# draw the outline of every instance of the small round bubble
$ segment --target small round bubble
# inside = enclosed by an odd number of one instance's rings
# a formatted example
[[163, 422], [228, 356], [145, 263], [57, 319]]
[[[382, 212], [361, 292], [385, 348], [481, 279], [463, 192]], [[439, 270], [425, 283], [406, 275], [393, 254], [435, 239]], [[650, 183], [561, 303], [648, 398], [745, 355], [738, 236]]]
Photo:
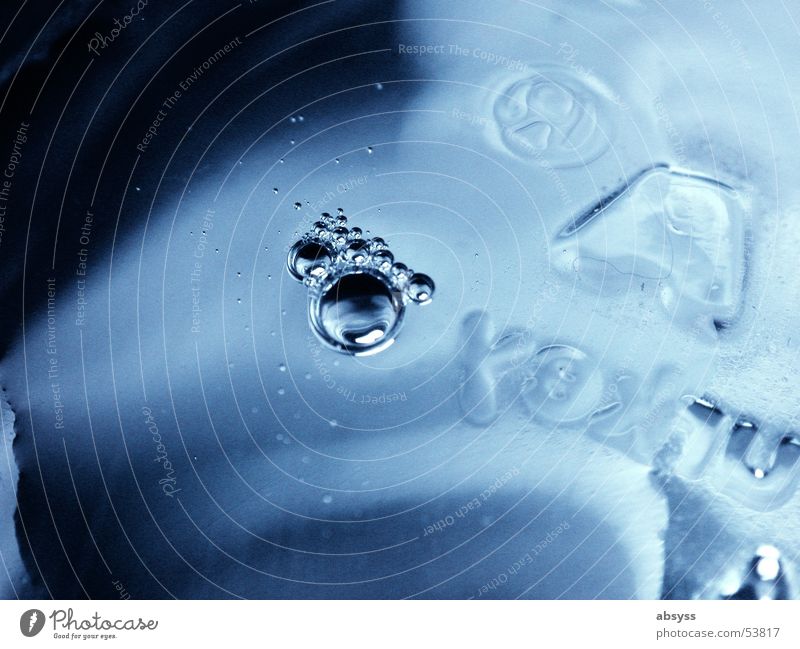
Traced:
[[408, 284], [407, 291], [408, 296], [414, 301], [421, 304], [426, 304], [431, 301], [434, 291], [434, 284], [432, 279], [428, 276], [422, 273], [415, 273], [410, 279]]
[[300, 241], [294, 245], [290, 252], [288, 259], [288, 267], [293, 276], [298, 279], [302, 279], [311, 275], [320, 268], [327, 268], [331, 261], [330, 253], [326, 247], [314, 241]]
[[406, 278], [409, 272], [408, 268], [405, 264], [398, 262], [393, 265], [391, 269], [392, 274], [397, 278], [402, 280]]
[[367, 260], [368, 254], [368, 247], [363, 241], [352, 241], [346, 248], [344, 252], [346, 260], [356, 263], [363, 263]]
[[388, 250], [381, 250], [373, 254], [371, 259], [374, 266], [382, 271], [388, 271], [391, 267], [394, 261], [394, 255]]
[[375, 237], [370, 240], [370, 249], [375, 251], [385, 249], [387, 246], [386, 242], [382, 238], [378, 237]]

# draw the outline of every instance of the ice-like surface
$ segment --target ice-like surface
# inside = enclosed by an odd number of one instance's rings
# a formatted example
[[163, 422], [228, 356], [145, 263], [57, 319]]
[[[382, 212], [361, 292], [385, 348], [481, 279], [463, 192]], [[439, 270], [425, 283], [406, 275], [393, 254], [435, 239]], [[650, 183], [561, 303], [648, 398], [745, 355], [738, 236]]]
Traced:
[[27, 579], [15, 534], [15, 518], [17, 507], [17, 490], [19, 474], [12, 447], [15, 436], [14, 426], [15, 420], [14, 413], [6, 398], [6, 390], [0, 387], [0, 598], [7, 599], [20, 595], [16, 588], [26, 585]]
[[535, 161], [555, 168], [584, 166], [592, 162], [611, 147], [616, 126], [613, 114], [613, 92], [590, 75], [580, 75], [565, 65], [539, 64], [532, 70], [527, 69], [514, 80], [505, 80], [505, 85], [497, 89], [494, 114], [496, 145], [502, 143], [522, 159]]
[[[193, 53], [158, 72], [182, 35], [210, 52], [260, 23], [266, 2], [240, 6], [211, 30], [197, 31], [209, 18], [200, 10], [147, 50], [105, 96], [121, 59], [106, 51], [82, 82], [54, 75], [36, 111], [37, 118], [13, 192], [30, 200], [31, 239], [9, 228], [1, 244], [24, 295], [2, 301], [14, 308], [0, 367], [15, 418], [21, 525], [16, 530], [31, 582], [9, 575], [19, 595], [118, 597], [118, 582], [134, 597], [719, 597], [745, 589], [749, 567], [774, 560], [789, 586], [770, 595], [794, 595], [800, 519], [796, 434], [800, 400], [797, 252], [800, 245], [796, 102], [800, 65], [788, 7], [750, 6], [750, 14], [721, 7], [727, 30], [699, 3], [608, 3], [422, 2], [331, 3], [257, 31], [195, 83], [144, 152], [135, 149], [160, 106], [197, 63]], [[342, 354], [324, 344], [309, 325], [309, 287], [299, 283], [331, 251], [304, 249], [287, 273], [287, 253], [320, 217], [341, 207], [366, 238], [383, 237], [392, 246], [379, 268], [399, 260], [436, 280], [436, 297], [425, 308], [409, 308], [395, 343], [370, 356]], [[349, 282], [322, 316], [333, 328], [366, 310], [388, 330], [387, 295]], [[443, 44], [442, 54], [400, 55], [400, 44]], [[428, 282], [411, 276], [408, 287], [421, 303], [431, 296]], [[63, 59], [79, 73], [86, 66], [84, 49]], [[58, 155], [43, 162], [51, 132], [58, 133]], [[42, 106], [66, 107], [61, 123]], [[16, 546], [2, 536], [4, 559]]]
[[613, 295], [629, 294], [640, 283], [655, 282], [663, 305], [675, 322], [710, 332], [730, 322], [741, 309], [741, 297], [745, 268], [745, 232], [747, 207], [741, 203], [733, 189], [713, 179], [686, 172], [657, 167], [637, 174], [613, 194], [577, 217], [560, 232], [554, 261], [564, 272], [574, 272], [589, 289]]

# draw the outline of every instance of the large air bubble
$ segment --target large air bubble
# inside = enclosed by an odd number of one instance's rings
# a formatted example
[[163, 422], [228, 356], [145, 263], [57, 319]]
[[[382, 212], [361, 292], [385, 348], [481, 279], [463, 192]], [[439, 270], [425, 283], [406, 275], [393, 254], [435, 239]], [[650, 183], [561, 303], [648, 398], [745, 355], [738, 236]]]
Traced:
[[341, 351], [356, 354], [375, 353], [391, 345], [402, 322], [405, 308], [402, 300], [381, 275], [362, 272], [345, 274], [326, 285], [310, 302], [310, 317], [315, 333], [329, 345]]

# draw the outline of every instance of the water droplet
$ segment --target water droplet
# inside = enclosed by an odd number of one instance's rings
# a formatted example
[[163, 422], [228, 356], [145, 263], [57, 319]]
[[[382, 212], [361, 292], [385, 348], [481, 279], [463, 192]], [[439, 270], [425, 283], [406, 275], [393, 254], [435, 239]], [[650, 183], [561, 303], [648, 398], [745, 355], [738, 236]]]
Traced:
[[311, 373], [306, 373], [304, 376], [305, 379], [310, 380], [312, 377]]
[[286, 371], [286, 365], [282, 363], [277, 367], [279, 367], [279, 371], [284, 372]]
[[294, 205], [293, 204], [295, 210], [299, 210], [302, 208], [302, 204], [299, 202], [295, 202]]
[[277, 390], [277, 394], [282, 396], [285, 395], [285, 389], [281, 387]]
[[373, 148], [371, 147], [367, 147], [367, 153], [371, 155], [373, 152]]
[[273, 193], [276, 194], [278, 194], [279, 191], [277, 187], [274, 187], [273, 189]]
[[323, 503], [328, 504], [332, 503], [333, 499], [331, 495], [329, 494], [325, 494], [322, 499]]
[[376, 89], [379, 90], [383, 90], [384, 87], [382, 83], [376, 83], [375, 86]]

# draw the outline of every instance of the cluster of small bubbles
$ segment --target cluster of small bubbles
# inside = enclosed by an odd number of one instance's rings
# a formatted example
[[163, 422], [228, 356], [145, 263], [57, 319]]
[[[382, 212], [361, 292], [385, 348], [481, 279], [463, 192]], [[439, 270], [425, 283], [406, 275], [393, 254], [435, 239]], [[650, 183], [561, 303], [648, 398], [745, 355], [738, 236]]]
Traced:
[[386, 242], [380, 237], [365, 238], [362, 228], [348, 226], [348, 220], [340, 208], [335, 216], [325, 212], [290, 249], [287, 260], [287, 267], [292, 276], [309, 287], [311, 303], [309, 311], [312, 327], [322, 340], [338, 351], [356, 354], [374, 353], [392, 344], [401, 324], [406, 303], [428, 304], [434, 294], [434, 281], [427, 275], [415, 272], [402, 263], [396, 261]]

